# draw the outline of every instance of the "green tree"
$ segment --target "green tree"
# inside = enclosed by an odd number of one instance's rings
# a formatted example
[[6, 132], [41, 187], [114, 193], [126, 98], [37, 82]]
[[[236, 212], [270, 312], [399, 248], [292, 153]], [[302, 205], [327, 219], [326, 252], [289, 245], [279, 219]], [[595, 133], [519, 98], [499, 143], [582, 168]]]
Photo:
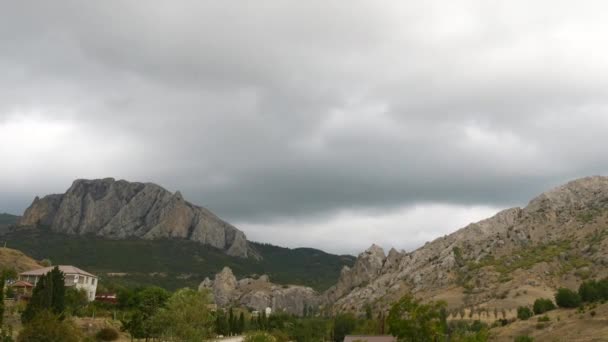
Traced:
[[168, 300], [165, 307], [158, 310], [151, 321], [154, 325], [162, 328], [159, 336], [162, 341], [203, 341], [213, 336], [214, 318], [208, 307], [209, 302], [209, 294], [206, 292], [201, 292], [190, 289], [182, 289], [175, 292]]
[[410, 295], [406, 295], [391, 307], [388, 318], [389, 332], [401, 340], [412, 341], [420, 341], [433, 340], [444, 337], [446, 333], [445, 328], [447, 324], [444, 320], [446, 316], [442, 313], [447, 305], [442, 301], [423, 304]]
[[163, 307], [169, 297], [169, 293], [164, 289], [157, 287], [149, 287], [136, 291], [129, 300], [129, 304], [134, 308], [128, 316], [121, 320], [124, 330], [130, 333], [132, 337], [139, 338], [148, 338], [157, 335], [161, 332], [162, 328], [152, 323], [151, 319], [157, 311]]
[[575, 308], [581, 305], [581, 298], [578, 293], [566, 288], [560, 288], [555, 295], [556, 304], [560, 307], [567, 308]]
[[353, 314], [348, 313], [344, 314], [340, 314], [334, 318], [333, 331], [333, 340], [336, 342], [340, 342], [344, 340], [344, 337], [354, 331], [357, 325], [357, 321]]
[[554, 310], [556, 308], [555, 305], [551, 299], [540, 298], [535, 300], [533, 307], [534, 314], [539, 315], [537, 314], [542, 314], [548, 311]]
[[49, 310], [58, 316], [63, 313], [65, 305], [65, 286], [63, 274], [56, 266], [52, 271], [40, 277], [32, 293], [32, 296], [21, 317], [23, 323], [26, 323], [34, 318], [38, 312], [45, 310]]
[[523, 306], [521, 306], [517, 308], [517, 315], [518, 319], [523, 320], [527, 320], [534, 315], [533, 314], [532, 310], [530, 310], [530, 308]]
[[83, 309], [88, 305], [88, 301], [86, 291], [83, 289], [78, 289], [70, 287], [66, 289], [65, 294], [65, 302], [66, 312], [67, 312], [73, 315], [80, 315]]
[[77, 342], [82, 341], [83, 337], [80, 331], [70, 319], [61, 320], [59, 316], [53, 313], [49, 310], [41, 310], [27, 323], [19, 334], [17, 340], [19, 342]]
[[229, 335], [237, 334], [236, 319], [234, 315], [233, 308], [230, 308], [229, 311], [228, 321], [229, 331]]
[[218, 335], [223, 335], [225, 336], [229, 334], [229, 325], [225, 314], [222, 309], [218, 309], [215, 320], [215, 330]]
[[245, 317], [243, 312], [241, 312], [239, 316], [238, 325], [238, 334], [242, 334], [245, 330]]

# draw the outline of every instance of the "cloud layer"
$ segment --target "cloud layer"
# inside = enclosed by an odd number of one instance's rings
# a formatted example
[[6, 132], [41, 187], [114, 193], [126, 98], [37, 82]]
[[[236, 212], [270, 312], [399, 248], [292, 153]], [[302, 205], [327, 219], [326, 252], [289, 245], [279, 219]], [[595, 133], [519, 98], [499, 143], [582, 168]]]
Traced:
[[600, 1], [574, 5], [565, 1], [524, 2], [462, 1], [457, 3], [401, 1], [378, 3], [367, 1], [268, 1], [261, 4], [188, 1], [178, 3], [125, 1], [82, 2], [76, 1], [6, 3], [0, 14], [0, 135], [0, 211], [21, 212], [34, 195], [64, 191], [74, 178], [112, 177], [159, 183], [239, 224], [254, 239], [293, 246], [310, 245], [351, 254], [376, 241], [408, 249], [504, 207], [524, 204], [533, 195], [574, 177], [606, 173], [608, 162], [604, 149], [608, 142], [608, 49], [605, 40], [608, 24], [603, 17], [608, 5]]

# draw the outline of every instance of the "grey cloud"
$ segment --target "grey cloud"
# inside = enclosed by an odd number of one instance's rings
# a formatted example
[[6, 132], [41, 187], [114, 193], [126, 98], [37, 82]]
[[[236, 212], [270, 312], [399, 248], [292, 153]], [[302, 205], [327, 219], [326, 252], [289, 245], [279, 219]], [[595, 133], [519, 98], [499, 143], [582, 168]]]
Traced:
[[393, 2], [380, 5], [373, 2], [266, 2], [254, 5], [189, 1], [179, 3], [122, 1], [38, 3], [25, 1], [5, 4], [0, 16], [0, 128], [25, 118], [73, 126], [68, 133], [51, 137], [58, 147], [43, 140], [30, 147], [14, 146], [0, 151], [0, 158], [23, 150], [19, 163], [8, 165], [0, 180], [3, 191], [0, 210], [21, 211], [34, 194], [65, 190], [73, 178], [107, 176], [157, 182], [233, 220], [258, 225], [289, 217], [308, 223], [346, 209], [383, 211], [426, 203], [445, 203], [457, 206], [487, 205], [495, 207], [520, 205], [536, 193], [574, 177], [607, 172], [608, 165], [602, 149], [608, 143], [607, 78], [603, 35], [607, 25], [598, 13], [606, 12], [603, 2], [574, 7], [559, 1], [533, 6], [524, 2], [494, 3], [471, 1], [449, 6], [438, 3]]

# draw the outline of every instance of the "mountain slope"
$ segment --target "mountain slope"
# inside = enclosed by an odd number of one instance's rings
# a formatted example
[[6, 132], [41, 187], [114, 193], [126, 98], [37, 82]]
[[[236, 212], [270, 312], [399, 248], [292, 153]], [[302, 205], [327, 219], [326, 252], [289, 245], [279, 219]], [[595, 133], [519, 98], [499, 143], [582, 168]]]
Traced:
[[43, 267], [35, 260], [18, 250], [7, 248], [0, 247], [0, 269], [13, 269], [18, 272], [22, 272]]
[[55, 264], [73, 264], [86, 270], [102, 276], [102, 283], [119, 283], [133, 285], [155, 284], [172, 290], [183, 287], [197, 287], [206, 276], [211, 278], [226, 266], [230, 267], [239, 278], [267, 274], [275, 283], [306, 285], [320, 291], [325, 290], [337, 281], [341, 267], [353, 265], [355, 257], [333, 255], [318, 250], [305, 248], [290, 249], [264, 244], [249, 242], [250, 248], [262, 258], [244, 258], [229, 256], [222, 250], [193, 241], [173, 239], [146, 240], [134, 238], [118, 240], [106, 239], [98, 236], [61, 234], [42, 229], [19, 229], [0, 236], [0, 242], [6, 242], [9, 247], [18, 249], [37, 259], [49, 259]]
[[596, 176], [577, 180], [540, 195], [534, 199], [524, 208], [514, 208], [505, 210], [488, 219], [472, 224], [449, 235], [437, 239], [410, 253], [393, 250], [386, 256], [381, 248], [374, 246], [360, 255], [352, 269], [344, 269], [337, 284], [324, 294], [327, 302], [332, 303], [335, 310], [362, 311], [367, 302], [377, 307], [385, 307], [405, 293], [411, 292], [422, 298], [446, 300], [451, 309], [475, 306], [507, 308], [530, 304], [537, 296], [549, 295], [559, 286], [574, 287], [587, 277], [607, 276], [608, 251], [608, 178]]
[[20, 217], [6, 213], [0, 213], [0, 233], [4, 232], [11, 226], [17, 223]]
[[223, 250], [229, 255], [243, 257], [250, 256], [247, 241], [244, 233], [216, 216], [208, 210], [185, 201], [179, 192], [172, 193], [157, 185], [150, 183], [129, 182], [122, 180], [117, 181], [111, 178], [92, 180], [76, 180], [65, 194], [48, 195], [40, 200], [37, 196], [18, 223], [19, 226], [29, 226], [48, 227], [55, 232], [76, 235], [94, 235], [111, 239], [139, 238], [152, 240], [156, 239], [171, 238], [191, 240]]

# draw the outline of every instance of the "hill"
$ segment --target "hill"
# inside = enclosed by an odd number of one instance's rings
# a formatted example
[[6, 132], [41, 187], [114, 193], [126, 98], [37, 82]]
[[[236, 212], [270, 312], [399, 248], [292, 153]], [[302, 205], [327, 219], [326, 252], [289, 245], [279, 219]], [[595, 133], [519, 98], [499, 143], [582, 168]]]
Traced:
[[5, 232], [8, 228], [9, 227], [17, 223], [20, 217], [6, 213], [0, 213], [0, 233]]
[[590, 277], [605, 277], [608, 270], [608, 177], [595, 176], [576, 180], [540, 195], [534, 199], [524, 208], [507, 209], [486, 220], [471, 224], [449, 235], [437, 239], [411, 252], [391, 250], [387, 256], [379, 246], [373, 246], [360, 255], [353, 267], [344, 269], [337, 284], [325, 293], [326, 302], [331, 303], [336, 311], [354, 311], [362, 313], [365, 304], [385, 308], [407, 292], [421, 298], [447, 301], [451, 310], [475, 307], [491, 309], [496, 308], [513, 309], [520, 305], [530, 305], [537, 297], [550, 297], [558, 287], [577, 288], [581, 281]]
[[37, 261], [28, 256], [21, 252], [21, 251], [9, 248], [4, 248], [0, 247], [0, 269], [13, 269], [18, 272], [21, 272], [42, 267]]
[[0, 240], [12, 248], [18, 249], [38, 259], [48, 258], [55, 264], [74, 264], [86, 270], [100, 275], [103, 283], [116, 283], [133, 285], [154, 284], [173, 290], [184, 286], [197, 287], [205, 277], [212, 277], [226, 266], [230, 267], [238, 277], [243, 277], [267, 274], [274, 283], [306, 285], [320, 291], [326, 289], [336, 282], [341, 268], [354, 263], [354, 257], [333, 255], [315, 249], [303, 248], [292, 249], [250, 242], [251, 248], [261, 255], [261, 259], [235, 257], [228, 255], [222, 250], [193, 241], [172, 239], [148, 240], [134, 238], [119, 240], [111, 240], [92, 235], [75, 235], [61, 234], [42, 229], [19, 229], [1, 236]]

